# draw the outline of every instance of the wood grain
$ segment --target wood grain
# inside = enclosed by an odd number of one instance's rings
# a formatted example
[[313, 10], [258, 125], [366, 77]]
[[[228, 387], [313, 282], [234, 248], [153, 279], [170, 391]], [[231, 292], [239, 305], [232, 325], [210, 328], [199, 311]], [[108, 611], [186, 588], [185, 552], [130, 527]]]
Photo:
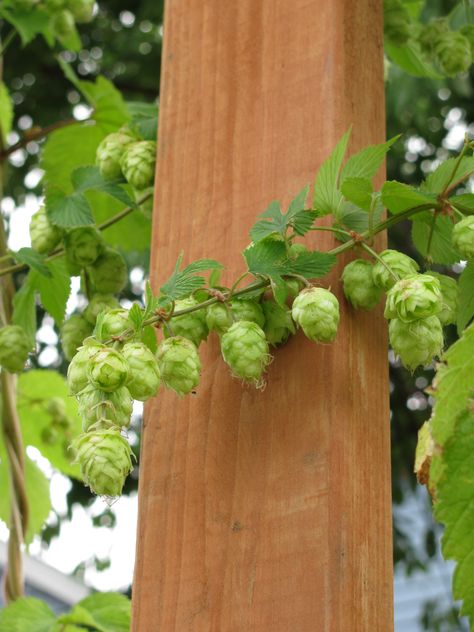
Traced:
[[[391, 632], [392, 626], [392, 566], [388, 385], [386, 328], [380, 309], [367, 314], [351, 310], [340, 295], [340, 265], [325, 282], [340, 296], [342, 309], [340, 332], [334, 345], [315, 345], [299, 334], [274, 354], [265, 391], [256, 391], [231, 378], [219, 355], [218, 340], [213, 336], [200, 348], [204, 367], [198, 394], [182, 399], [164, 390], [146, 407], [140, 471], [138, 545], [133, 597], [133, 631], [138, 632], [285, 632]], [[157, 175], [151, 266], [152, 281], [156, 289], [170, 273], [179, 251], [184, 249], [186, 262], [205, 255], [226, 263], [228, 282], [243, 270], [241, 251], [249, 241], [248, 229], [272, 199], [286, 203], [309, 181], [349, 125], [353, 126], [351, 150], [385, 139], [381, 0], [199, 0], [169, 0], [166, 4]], [[325, 249], [334, 245], [330, 234], [316, 235], [312, 245]]]

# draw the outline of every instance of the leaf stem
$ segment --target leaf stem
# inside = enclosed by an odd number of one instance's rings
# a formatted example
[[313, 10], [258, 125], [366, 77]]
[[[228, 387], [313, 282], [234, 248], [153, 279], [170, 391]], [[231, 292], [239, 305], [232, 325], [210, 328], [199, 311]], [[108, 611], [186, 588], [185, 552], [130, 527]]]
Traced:
[[453, 189], [449, 187], [452, 182], [460, 165], [463, 158], [467, 152], [469, 148], [469, 142], [467, 134], [466, 134], [463, 147], [456, 160], [453, 169], [449, 178], [443, 190], [439, 196], [441, 199], [448, 195], [449, 191]]

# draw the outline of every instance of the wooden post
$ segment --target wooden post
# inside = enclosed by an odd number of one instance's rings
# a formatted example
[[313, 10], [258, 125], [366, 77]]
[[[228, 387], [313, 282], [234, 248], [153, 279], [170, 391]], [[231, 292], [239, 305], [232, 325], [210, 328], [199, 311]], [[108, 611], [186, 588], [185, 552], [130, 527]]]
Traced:
[[[340, 296], [343, 315], [336, 343], [319, 346], [298, 335], [276, 352], [264, 391], [243, 386], [229, 375], [214, 335], [201, 348], [204, 374], [196, 395], [181, 399], [165, 389], [146, 409], [140, 470], [138, 547], [133, 595], [133, 632], [163, 632], [390, 632], [392, 628], [392, 564], [388, 387], [386, 327], [381, 312], [357, 313], [343, 302], [339, 280], [342, 264], [325, 282]], [[349, 126], [353, 126], [351, 151], [385, 139], [381, 0], [199, 0], [168, 0], [165, 12], [164, 41], [156, 199], [150, 276], [156, 289], [169, 275], [180, 250], [184, 250], [186, 263], [200, 257], [213, 257], [226, 264], [226, 282], [233, 279], [244, 269], [241, 251], [249, 242], [248, 229], [272, 199], [286, 203], [307, 183], [312, 182], [317, 169]], [[325, 250], [334, 245], [331, 235], [314, 236], [313, 245]]]

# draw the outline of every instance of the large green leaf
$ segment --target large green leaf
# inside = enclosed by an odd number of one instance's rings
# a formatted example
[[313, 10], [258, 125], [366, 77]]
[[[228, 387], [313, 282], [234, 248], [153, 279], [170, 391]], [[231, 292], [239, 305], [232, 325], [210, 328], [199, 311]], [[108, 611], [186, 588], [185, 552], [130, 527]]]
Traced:
[[14, 5], [16, 4], [8, 0], [3, 0], [0, 6], [0, 15], [11, 24], [18, 32], [24, 45], [28, 44], [37, 34], [42, 34], [51, 45], [54, 40], [53, 32], [52, 32], [50, 15], [47, 11], [41, 8], [30, 9], [26, 8], [21, 9]]
[[61, 327], [65, 314], [66, 306], [70, 293], [70, 276], [66, 267], [66, 263], [64, 257], [48, 262], [47, 267], [50, 274], [50, 279], [40, 274], [36, 270], [32, 270], [30, 274], [32, 286], [39, 292], [41, 303], [46, 310], [54, 319], [58, 327]]
[[47, 277], [52, 276], [45, 262], [45, 256], [39, 253], [33, 249], [28, 247], [24, 247], [14, 253], [15, 260], [20, 263], [23, 263]]
[[341, 192], [347, 200], [353, 203], [358, 207], [366, 211], [369, 211], [372, 199], [373, 189], [370, 179], [362, 177], [348, 177], [343, 182], [341, 186]]
[[349, 157], [342, 170], [340, 179], [342, 184], [348, 178], [361, 178], [372, 179], [376, 174], [381, 166], [384, 159], [391, 146], [398, 140], [399, 135], [383, 143], [368, 146]]
[[457, 314], [457, 325], [458, 333], [461, 334], [464, 329], [474, 316], [474, 262], [471, 260], [463, 271], [459, 279], [459, 302]]
[[430, 254], [433, 262], [439, 264], [452, 264], [459, 261], [459, 256], [454, 249], [452, 245], [452, 235], [453, 225], [450, 218], [442, 215], [437, 216], [433, 226], [433, 219], [434, 217], [432, 213], [420, 213], [413, 217], [412, 232], [413, 243], [421, 254], [426, 257], [428, 253], [428, 244], [431, 236]]
[[[68, 389], [65, 379], [56, 371], [48, 370], [32, 370], [20, 375], [18, 383], [18, 408], [25, 445], [33, 445], [51, 462], [52, 466], [66, 475], [81, 479], [78, 465], [72, 464], [73, 456], [72, 451], [68, 449], [72, 439], [82, 432], [81, 421], [77, 413], [77, 404], [75, 398], [69, 396]], [[71, 421], [71, 430], [58, 429], [58, 437], [54, 443], [46, 443], [43, 439], [43, 432], [51, 427], [51, 418], [47, 411], [46, 406], [51, 397], [60, 397], [64, 399], [66, 406], [67, 414]]]
[[397, 214], [414, 207], [426, 204], [437, 204], [436, 196], [422, 192], [408, 185], [395, 181], [388, 181], [384, 183], [381, 191], [383, 204], [387, 207], [392, 214]]
[[44, 601], [31, 597], [24, 597], [13, 602], [7, 607], [0, 610], [0, 632], [50, 632], [56, 620], [56, 616], [50, 608]]
[[80, 601], [68, 614], [60, 616], [58, 621], [64, 624], [71, 623], [87, 626], [93, 629], [102, 632], [129, 632], [131, 620], [131, 607], [130, 600], [122, 594], [108, 592], [110, 593], [96, 593]]
[[390, 60], [411, 75], [419, 77], [427, 77], [433, 79], [441, 79], [442, 75], [437, 72], [432, 65], [426, 62], [418, 46], [415, 42], [410, 42], [402, 47], [398, 47], [386, 40], [385, 42], [384, 49]]
[[[450, 158], [441, 163], [433, 172], [429, 174], [425, 181], [422, 185], [421, 189], [429, 192], [438, 194], [442, 192], [447, 188], [451, 188], [454, 184], [464, 180], [474, 171], [474, 156], [464, 156], [458, 164], [458, 158]], [[455, 166], [456, 169], [454, 173]]]
[[21, 326], [25, 331], [30, 341], [32, 347], [35, 343], [37, 322], [36, 315], [35, 289], [32, 283], [30, 274], [28, 274], [21, 287], [16, 293], [13, 299], [13, 310], [12, 323]]
[[341, 199], [341, 195], [338, 189], [339, 174], [350, 136], [351, 130], [348, 130], [343, 136], [334, 149], [330, 156], [321, 166], [316, 177], [313, 201], [313, 208], [317, 211], [320, 216], [330, 214], [335, 212]]

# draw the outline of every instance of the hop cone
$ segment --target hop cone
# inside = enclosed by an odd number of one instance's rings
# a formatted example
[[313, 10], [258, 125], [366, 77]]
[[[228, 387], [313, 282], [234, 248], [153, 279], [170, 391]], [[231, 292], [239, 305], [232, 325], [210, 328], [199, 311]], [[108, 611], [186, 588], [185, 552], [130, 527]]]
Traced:
[[309, 288], [301, 292], [296, 298], [293, 303], [292, 310], [292, 317], [296, 324], [303, 329], [303, 331], [308, 338], [316, 342], [332, 342], [336, 336], [339, 320], [339, 304], [337, 298], [328, 290], [321, 288]]
[[449, 76], [454, 76], [469, 69], [471, 62], [471, 47], [468, 39], [459, 32], [448, 31], [440, 36], [436, 41], [434, 47], [434, 51], [443, 72]]
[[403, 4], [400, 0], [385, 0], [384, 5], [384, 34], [386, 38], [396, 46], [403, 46], [409, 40], [411, 33], [410, 16]]
[[127, 283], [128, 277], [127, 267], [125, 261], [119, 252], [111, 248], [106, 248], [89, 270], [91, 282], [96, 292], [103, 294], [117, 294], [121, 292]]
[[163, 382], [167, 387], [172, 389], [179, 395], [185, 395], [189, 393], [198, 385], [200, 376], [201, 364], [196, 346], [188, 339], [179, 336], [175, 336], [165, 340], [159, 345], [157, 352], [157, 360]]
[[68, 386], [71, 394], [74, 395], [83, 390], [88, 385], [88, 366], [92, 357], [104, 348], [92, 338], [88, 338], [84, 342], [83, 346], [79, 348], [69, 365], [67, 375]]
[[90, 383], [96, 388], [108, 392], [112, 392], [125, 385], [129, 378], [129, 368], [125, 359], [121, 353], [109, 347], [101, 347], [90, 359], [88, 366], [88, 376]]
[[0, 329], [0, 366], [7, 371], [11, 373], [17, 373], [22, 371], [26, 362], [31, 346], [27, 335], [23, 328], [17, 325], [7, 325]]
[[138, 342], [131, 342], [124, 345], [122, 351], [123, 355], [129, 366], [130, 380], [127, 386], [133, 398], [141, 401], [145, 401], [156, 394], [160, 383], [160, 373], [157, 362], [154, 355], [145, 344]]
[[93, 11], [95, 0], [68, 0], [68, 8], [71, 12], [75, 20], [78, 24], [87, 23], [93, 20]]
[[298, 295], [302, 288], [302, 283], [296, 279], [286, 279], [285, 282], [286, 287], [289, 299], [292, 300]]
[[133, 324], [129, 317], [129, 312], [125, 309], [119, 308], [117, 309], [113, 309], [106, 312], [101, 322], [100, 331], [97, 332], [98, 339], [104, 342], [108, 341], [114, 337], [119, 337], [126, 331], [132, 328], [133, 330]]
[[463, 259], [468, 260], [474, 259], [474, 216], [468, 216], [461, 220], [454, 226], [452, 236], [452, 243]]
[[95, 324], [97, 317], [100, 312], [119, 308], [120, 305], [116, 297], [111, 294], [94, 294], [90, 300], [88, 305], [84, 311], [83, 316], [87, 321], [93, 325]]
[[429, 275], [434, 277], [439, 281], [442, 296], [441, 303], [441, 311], [436, 314], [442, 325], [444, 326], [455, 323], [457, 315], [459, 290], [457, 282], [454, 278], [436, 272], [430, 271]]
[[231, 326], [228, 330], [221, 338], [221, 349], [223, 357], [234, 375], [244, 380], [254, 382], [258, 387], [261, 383], [263, 373], [271, 358], [267, 341], [263, 330], [256, 323], [248, 321], [238, 321]]
[[92, 265], [97, 259], [103, 250], [104, 244], [101, 234], [96, 228], [90, 227], [82, 227], [68, 231], [66, 234], [64, 240], [67, 262], [73, 267], [83, 268]]
[[126, 130], [112, 133], [105, 137], [99, 145], [96, 152], [96, 162], [99, 168], [101, 175], [106, 179], [115, 179], [120, 178], [122, 174], [120, 161], [125, 150], [129, 144], [136, 141], [136, 138]]
[[51, 24], [53, 31], [58, 37], [62, 38], [66, 38], [71, 35], [74, 31], [75, 25], [74, 17], [72, 13], [67, 9], [65, 9], [53, 14]]
[[223, 333], [232, 325], [233, 321], [232, 315], [228, 307], [222, 301], [208, 306], [206, 313], [206, 323], [209, 331], [215, 331], [219, 334]]
[[120, 495], [126, 478], [132, 469], [131, 456], [132, 452], [128, 443], [117, 430], [110, 429], [82, 434], [73, 442], [73, 448], [77, 451], [76, 460], [79, 464], [84, 481], [90, 488], [92, 492], [100, 496], [116, 497]]
[[152, 141], [138, 141], [128, 145], [120, 160], [122, 172], [127, 182], [137, 189], [141, 190], [151, 186], [153, 184], [155, 168], [156, 154], [156, 143]]
[[97, 430], [100, 425], [104, 429], [115, 425], [119, 428], [123, 427], [127, 428], [130, 424], [131, 417], [133, 410], [133, 399], [127, 387], [120, 387], [116, 391], [109, 393], [99, 390], [89, 386], [77, 395], [78, 403], [78, 412], [83, 421], [83, 431], [88, 432], [93, 425]]
[[[208, 334], [208, 330], [206, 322], [206, 310], [203, 308], [181, 316], [173, 317], [171, 321], [171, 327], [174, 334], [186, 338], [191, 341], [198, 347], [202, 341], [206, 339]], [[191, 297], [181, 300], [177, 300], [175, 304], [175, 311], [178, 311], [193, 307], [200, 303]]]
[[388, 267], [389, 269], [379, 261], [376, 262], [372, 270], [374, 285], [387, 291], [397, 282], [394, 276], [390, 273], [389, 268], [393, 271], [395, 275], [401, 278], [414, 274], [418, 271], [419, 267], [415, 261], [406, 255], [395, 250], [386, 249], [378, 255]]
[[261, 305], [252, 299], [234, 299], [231, 303], [231, 309], [233, 317], [235, 321], [247, 321], [256, 323], [261, 328], [263, 328], [265, 321], [265, 317]]
[[471, 62], [474, 55], [474, 24], [467, 24], [462, 27], [461, 26], [460, 32], [469, 42], [471, 49]]
[[53, 397], [47, 402], [46, 409], [48, 413], [52, 418], [54, 422], [60, 422], [67, 414], [66, 405], [64, 399], [60, 397]]
[[265, 318], [265, 324], [263, 329], [268, 342], [275, 346], [283, 343], [288, 339], [289, 335], [295, 333], [295, 326], [292, 319], [290, 310], [277, 304], [274, 300], [265, 300], [262, 304], [263, 311]]
[[41, 207], [32, 217], [29, 228], [32, 248], [41, 254], [46, 254], [52, 251], [59, 243], [62, 237], [62, 231], [49, 221], [45, 208]]
[[69, 317], [64, 323], [61, 329], [61, 342], [64, 354], [67, 360], [71, 361], [77, 350], [82, 345], [84, 340], [92, 334], [92, 326], [80, 315], [75, 314]]
[[444, 19], [435, 19], [421, 29], [418, 39], [421, 49], [426, 55], [430, 56], [434, 54], [435, 45], [443, 34], [449, 31], [449, 23]]
[[443, 344], [443, 337], [442, 326], [439, 320], [435, 315], [429, 317], [406, 323], [397, 319], [391, 321], [389, 327], [389, 340], [394, 352], [399, 355], [402, 362], [407, 368], [413, 371], [417, 366], [429, 364], [434, 356], [439, 356], [442, 350]]
[[410, 322], [418, 319], [436, 315], [441, 310], [442, 302], [442, 298], [440, 284], [439, 280], [432, 276], [427, 274], [416, 274], [405, 278], [397, 282], [388, 292], [384, 315], [386, 319], [397, 318], [404, 322]]
[[344, 294], [354, 308], [369, 310], [373, 308], [380, 300], [382, 293], [381, 288], [377, 287], [373, 280], [373, 266], [369, 261], [362, 259], [357, 259], [345, 266], [342, 276]]

